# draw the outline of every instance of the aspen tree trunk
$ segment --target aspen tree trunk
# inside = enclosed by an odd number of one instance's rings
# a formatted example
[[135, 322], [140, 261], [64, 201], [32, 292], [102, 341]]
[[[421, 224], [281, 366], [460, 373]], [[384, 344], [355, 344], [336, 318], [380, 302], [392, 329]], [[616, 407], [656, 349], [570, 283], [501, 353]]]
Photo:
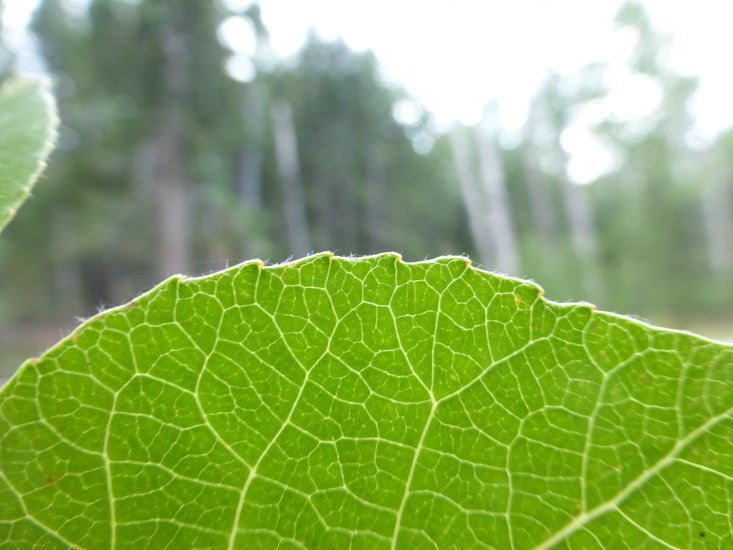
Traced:
[[50, 222], [53, 228], [51, 236], [51, 262], [52, 284], [53, 293], [51, 297], [51, 309], [55, 311], [67, 311], [72, 307], [79, 307], [82, 301], [83, 289], [82, 276], [79, 262], [75, 261], [72, 251], [77, 250], [81, 247], [76, 241], [76, 234], [74, 230], [74, 220], [72, 212], [66, 207], [61, 205], [54, 210]]
[[182, 38], [173, 28], [168, 27], [163, 30], [163, 47], [164, 55], [163, 66], [165, 101], [161, 108], [152, 140], [152, 145], [155, 152], [155, 163], [154, 172], [156, 179], [155, 191], [156, 219], [158, 231], [158, 248], [156, 256], [156, 269], [158, 277], [163, 278], [184, 270], [190, 265], [188, 242], [187, 199], [189, 185], [184, 160], [184, 103], [187, 90], [187, 57]]
[[386, 198], [386, 170], [384, 152], [381, 148], [374, 148], [368, 156], [366, 170], [366, 181], [367, 187], [366, 200], [366, 213], [365, 220], [366, 224], [367, 248], [370, 253], [375, 253], [385, 250], [387, 244], [385, 224]]
[[261, 237], [252, 218], [262, 209], [262, 172], [263, 166], [264, 128], [265, 97], [263, 88], [257, 83], [251, 83], [244, 100], [243, 111], [244, 123], [248, 133], [247, 141], [240, 156], [238, 169], [239, 189], [239, 195], [247, 213], [248, 218], [244, 221], [246, 234], [240, 244], [239, 249], [242, 257], [247, 258], [255, 257], [261, 254]]
[[262, 188], [263, 142], [264, 122], [262, 114], [265, 106], [264, 92], [259, 84], [252, 83], [244, 101], [243, 109], [248, 141], [240, 157], [239, 168], [239, 191], [241, 199], [249, 207], [259, 209], [262, 204]]
[[[357, 208], [356, 199], [357, 193], [356, 182], [352, 176], [345, 175], [346, 173], [338, 171], [338, 175], [333, 179], [333, 189], [332, 193], [334, 209], [330, 214], [333, 222], [334, 230], [330, 240], [335, 243], [341, 251], [350, 253], [358, 251], [358, 241], [359, 229], [363, 223], [363, 213]], [[356, 170], [355, 163], [350, 163], [354, 174]]]
[[309, 227], [307, 222], [303, 188], [301, 178], [296, 135], [291, 105], [284, 100], [276, 100], [272, 105], [270, 110], [273, 124], [277, 169], [282, 188], [284, 211], [284, 223], [287, 238], [291, 253], [298, 257], [305, 256], [312, 250]]
[[704, 187], [701, 198], [704, 224], [707, 242], [709, 265], [712, 272], [718, 274], [733, 270], [733, 216], [731, 212], [731, 196], [730, 189], [726, 181], [710, 182]]
[[537, 154], [537, 149], [533, 142], [532, 130], [534, 128], [531, 117], [524, 132], [522, 150], [522, 159], [528, 192], [528, 196], [532, 219], [542, 251], [544, 257], [551, 259], [556, 256], [558, 249], [558, 225], [557, 214], [555, 210], [555, 204], [546, 179], [540, 175], [535, 158]]
[[334, 186], [332, 183], [332, 176], [325, 165], [325, 163], [316, 163], [313, 168], [312, 183], [312, 190], [316, 195], [316, 199], [313, 204], [313, 219], [311, 227], [311, 236], [318, 249], [325, 248], [330, 250], [335, 248], [332, 237], [335, 232], [335, 223], [333, 219], [335, 207], [334, 200]]
[[[584, 186], [573, 183], [566, 172], [563, 176], [563, 194], [566, 213], [570, 232], [571, 242], [574, 254], [579, 263], [578, 270], [581, 276], [581, 284], [584, 295], [593, 300], [602, 300], [605, 295], [605, 286], [602, 279], [599, 264], [597, 238], [594, 217], [591, 204], [587, 193], [588, 189]], [[567, 166], [567, 158], [563, 155], [564, 166]]]
[[494, 244], [486, 220], [483, 200], [474, 170], [469, 143], [463, 129], [454, 129], [450, 134], [450, 139], [457, 170], [457, 174], [463, 200], [468, 217], [469, 226], [473, 241], [481, 263], [487, 266], [493, 265], [495, 258]]
[[514, 229], [510, 203], [504, 173], [503, 164], [496, 144], [497, 126], [495, 106], [487, 109], [477, 131], [478, 155], [482, 188], [488, 223], [493, 240], [496, 254], [495, 268], [502, 273], [517, 275], [519, 268], [519, 253]]

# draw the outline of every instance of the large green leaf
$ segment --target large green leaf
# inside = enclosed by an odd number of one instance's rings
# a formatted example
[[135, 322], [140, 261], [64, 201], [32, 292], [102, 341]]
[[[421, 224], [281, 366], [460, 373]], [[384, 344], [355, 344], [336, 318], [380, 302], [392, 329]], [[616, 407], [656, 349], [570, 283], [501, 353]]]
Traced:
[[0, 89], [0, 232], [6, 226], [29, 195], [34, 184], [45, 166], [45, 160], [52, 149], [58, 123], [54, 101], [49, 91], [49, 85], [46, 80], [15, 77], [4, 83]]
[[473, 269], [465, 258], [450, 257], [408, 265], [392, 253], [354, 260], [323, 254], [271, 268], [254, 261], [201, 279], [174, 277], [134, 301], [90, 319], [41, 358], [27, 362], [0, 394], [2, 480], [0, 538], [14, 548], [496, 548], [733, 548], [733, 348], [684, 333], [661, 330], [581, 304], [556, 304], [546, 301], [537, 285]]

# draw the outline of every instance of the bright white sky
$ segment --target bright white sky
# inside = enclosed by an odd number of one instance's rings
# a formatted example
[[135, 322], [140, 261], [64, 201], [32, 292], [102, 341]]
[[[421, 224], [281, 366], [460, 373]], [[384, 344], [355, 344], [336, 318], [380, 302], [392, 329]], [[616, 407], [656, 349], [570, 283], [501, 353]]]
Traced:
[[[280, 55], [291, 55], [302, 44], [310, 27], [324, 38], [341, 37], [352, 49], [372, 49], [382, 63], [385, 79], [402, 85], [435, 115], [440, 128], [448, 128], [455, 120], [468, 124], [477, 123], [487, 102], [498, 101], [501, 123], [507, 138], [523, 124], [529, 100], [549, 69], [570, 75], [592, 61], [609, 61], [618, 65], [621, 83], [604, 104], [593, 109], [563, 136], [563, 144], [571, 155], [571, 177], [580, 182], [590, 181], [614, 164], [613, 156], [584, 129], [588, 122], [611, 115], [623, 118], [642, 117], [656, 107], [659, 95], [652, 82], [623, 73], [623, 63], [634, 43], [634, 37], [613, 28], [613, 18], [623, 0], [345, 0], [261, 0], [262, 15], [271, 33], [272, 48]], [[714, 0], [679, 1], [669, 0], [644, 0], [657, 29], [673, 33], [674, 43], [668, 54], [671, 64], [682, 74], [701, 76], [701, 85], [693, 107], [698, 129], [690, 139], [701, 147], [710, 142], [720, 130], [733, 125], [733, 79], [727, 74], [728, 56], [733, 49], [733, 33], [729, 32], [733, 15], [733, 2]], [[221, 30], [222, 38], [244, 53], [253, 49], [251, 31], [245, 21], [233, 19]], [[10, 29], [21, 27], [35, 1], [6, 0], [5, 22]], [[230, 72], [246, 80], [248, 69], [242, 54], [229, 65]], [[231, 7], [245, 7], [251, 0], [220, 0]], [[65, 0], [77, 6], [86, 0]]]

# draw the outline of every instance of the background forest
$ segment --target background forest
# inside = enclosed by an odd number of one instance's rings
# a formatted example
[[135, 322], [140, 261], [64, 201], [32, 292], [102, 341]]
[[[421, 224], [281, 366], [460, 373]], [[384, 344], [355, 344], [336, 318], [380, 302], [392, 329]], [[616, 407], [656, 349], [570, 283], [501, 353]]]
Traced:
[[[676, 74], [661, 54], [668, 38], [657, 31], [642, 4], [627, 1], [616, 15], [616, 25], [632, 30], [637, 39], [628, 59], [628, 71], [653, 83], [661, 94], [654, 111], [636, 120], [599, 119], [591, 131], [618, 159], [613, 168], [584, 186], [572, 181], [566, 144], [569, 127], [611, 94], [617, 84], [607, 62], [592, 63], [573, 76], [548, 73], [535, 95], [520, 139], [505, 140], [495, 104], [488, 104], [480, 124], [443, 129], [409, 93], [385, 79], [376, 56], [312, 34], [296, 56], [282, 59], [273, 53], [257, 3], [237, 11], [215, 1], [143, 0], [91, 0], [83, 11], [62, 0], [42, 0], [30, 25], [49, 73], [53, 74], [62, 122], [58, 146], [36, 193], [0, 239], [0, 377], [68, 332], [81, 317], [123, 302], [173, 273], [205, 274], [256, 256], [274, 263], [326, 249], [343, 255], [395, 250], [410, 262], [444, 254], [467, 254], [485, 268], [538, 281], [552, 300], [588, 300], [606, 310], [636, 314], [655, 323], [697, 330], [712, 337], [733, 338], [733, 129], [702, 148], [691, 146], [688, 135], [693, 122], [688, 107], [697, 89], [696, 79]], [[249, 75], [237, 74], [227, 42], [221, 38], [221, 24], [234, 15], [247, 19], [257, 40]], [[0, 31], [0, 79], [13, 72], [17, 57]]]

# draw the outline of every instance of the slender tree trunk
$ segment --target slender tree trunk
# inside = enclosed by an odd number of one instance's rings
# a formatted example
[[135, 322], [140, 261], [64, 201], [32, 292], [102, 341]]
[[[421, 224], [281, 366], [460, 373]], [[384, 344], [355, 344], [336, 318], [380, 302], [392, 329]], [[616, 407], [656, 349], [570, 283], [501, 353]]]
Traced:
[[468, 217], [469, 226], [473, 242], [482, 264], [489, 266], [494, 263], [495, 254], [494, 245], [486, 221], [480, 189], [474, 172], [469, 143], [463, 129], [454, 129], [450, 134], [450, 139], [457, 170], [457, 174], [463, 200]]
[[318, 163], [314, 168], [314, 173], [312, 179], [312, 193], [314, 193], [316, 199], [313, 204], [313, 213], [312, 234], [313, 242], [318, 250], [325, 248], [330, 249], [334, 246], [332, 239], [335, 230], [334, 225], [333, 215], [335, 207], [333, 193], [333, 186], [331, 182], [332, 178], [323, 163]]
[[[333, 221], [334, 229], [330, 240], [336, 244], [337, 250], [346, 253], [356, 253], [359, 249], [359, 235], [363, 222], [363, 212], [358, 208], [357, 199], [358, 190], [355, 176], [361, 167], [356, 160], [353, 131], [340, 133], [341, 137], [337, 146], [338, 157], [333, 164], [333, 187], [334, 211], [330, 213]], [[344, 123], [340, 120], [339, 126]]]
[[468, 217], [468, 222], [473, 242], [482, 264], [490, 267], [496, 263], [496, 246], [488, 222], [481, 186], [476, 175], [468, 137], [463, 129], [457, 129], [450, 133], [451, 143], [458, 173], [458, 181], [461, 186], [461, 194]]
[[74, 229], [74, 218], [68, 207], [61, 205], [53, 211], [51, 222], [53, 229], [51, 237], [51, 266], [53, 294], [51, 298], [53, 312], [66, 312], [80, 305], [83, 288], [79, 264], [76, 260], [74, 252], [80, 248], [76, 240]]
[[731, 212], [731, 200], [730, 188], [725, 181], [709, 182], [703, 190], [701, 198], [704, 224], [706, 233], [709, 264], [711, 271], [717, 275], [733, 269], [733, 216]]
[[187, 229], [187, 204], [188, 184], [184, 158], [184, 99], [187, 91], [186, 52], [182, 39], [173, 28], [168, 27], [163, 30], [164, 50], [163, 68], [165, 92], [165, 102], [161, 109], [153, 137], [153, 147], [155, 151], [156, 200], [156, 210], [158, 229], [158, 252], [156, 256], [156, 270], [161, 278], [186, 269], [190, 264]]
[[291, 105], [284, 100], [276, 100], [271, 107], [271, 115], [273, 124], [277, 169], [282, 188], [286, 234], [291, 253], [298, 257], [305, 256], [312, 250], [309, 229], [307, 221], [303, 189], [300, 172], [297, 142]]
[[500, 272], [517, 275], [519, 268], [519, 256], [513, 223], [509, 198], [501, 159], [496, 144], [497, 127], [494, 107], [487, 110], [477, 131], [478, 155], [485, 206], [488, 219], [488, 223], [494, 242], [494, 248], [496, 252], [496, 269]]
[[354, 179], [340, 171], [334, 181], [334, 210], [330, 213], [334, 224], [334, 229], [330, 241], [336, 243], [337, 249], [343, 252], [354, 253], [358, 251], [357, 240], [358, 231], [362, 223], [360, 219], [360, 213], [356, 206], [356, 188]]
[[[579, 272], [582, 278], [580, 282], [585, 296], [589, 299], [602, 300], [605, 295], [605, 289], [600, 270], [598, 255], [598, 249], [594, 217], [591, 203], [587, 194], [588, 188], [584, 186], [573, 183], [565, 172], [563, 176], [563, 194], [566, 213], [570, 232], [571, 242], [574, 254], [579, 263]], [[563, 165], [567, 165], [566, 157]]]
[[265, 103], [264, 91], [258, 83], [252, 83], [245, 98], [243, 109], [244, 113], [244, 121], [247, 131], [247, 142], [240, 159], [239, 185], [240, 197], [250, 207], [258, 209], [262, 206], [262, 169], [264, 121], [263, 114]]
[[162, 278], [183, 270], [190, 264], [188, 251], [186, 214], [187, 206], [187, 188], [186, 175], [182, 165], [183, 161], [180, 140], [180, 126], [172, 120], [162, 122], [156, 133], [155, 143], [158, 156], [158, 163], [156, 193], [157, 217], [159, 232], [159, 244], [157, 258], [157, 274]]
[[549, 259], [555, 259], [558, 249], [558, 220], [552, 195], [549, 188], [547, 179], [540, 175], [535, 158], [537, 150], [533, 143], [531, 131], [532, 127], [529, 122], [527, 130], [524, 134], [524, 142], [522, 146], [522, 162], [524, 170], [532, 219], [543, 255]]
[[245, 235], [239, 247], [241, 254], [246, 258], [255, 257], [261, 253], [261, 236], [254, 222], [253, 218], [262, 207], [262, 178], [264, 138], [264, 119], [263, 115], [265, 103], [264, 91], [258, 83], [251, 83], [244, 101], [243, 112], [244, 123], [247, 130], [247, 142], [240, 156], [238, 173], [240, 198], [245, 208], [247, 218], [244, 222]]
[[384, 250], [386, 246], [385, 212], [386, 208], [386, 169], [383, 150], [375, 147], [370, 153], [367, 159], [366, 174], [367, 191], [366, 196], [366, 217], [365, 215], [367, 250], [371, 253], [376, 253]]

